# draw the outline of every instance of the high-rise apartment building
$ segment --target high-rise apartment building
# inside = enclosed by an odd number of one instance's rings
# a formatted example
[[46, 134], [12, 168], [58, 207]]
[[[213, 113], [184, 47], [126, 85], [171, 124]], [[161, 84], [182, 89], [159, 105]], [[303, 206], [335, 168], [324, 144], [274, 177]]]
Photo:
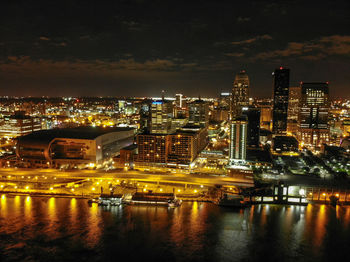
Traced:
[[234, 83], [233, 84], [231, 102], [231, 119], [238, 117], [241, 115], [243, 106], [244, 107], [248, 107], [249, 105], [249, 88], [250, 84], [248, 75], [247, 75], [245, 70], [241, 70], [235, 77]]
[[243, 117], [238, 117], [231, 120], [230, 131], [230, 136], [229, 155], [229, 159], [230, 165], [241, 164], [245, 162], [246, 158], [247, 136], [247, 128], [248, 122], [246, 117], [245, 116]]
[[198, 99], [188, 104], [189, 112], [189, 122], [188, 120], [189, 125], [204, 127], [208, 127], [209, 123], [209, 108], [208, 103], [200, 99]]
[[151, 107], [151, 118], [150, 133], [155, 134], [167, 134], [173, 132], [172, 127], [173, 109], [173, 105], [172, 103], [168, 101], [163, 100], [161, 101], [156, 101], [152, 102]]
[[275, 70], [273, 74], [274, 78], [274, 83], [273, 106], [273, 119], [272, 132], [276, 134], [285, 134], [287, 130], [287, 122], [288, 108], [289, 86], [289, 76], [290, 70], [286, 68], [281, 67]]
[[329, 101], [329, 92], [328, 83], [301, 83], [301, 98], [299, 120], [299, 140], [303, 145], [308, 147], [313, 150], [319, 150], [322, 144], [329, 142], [329, 127], [328, 123]]

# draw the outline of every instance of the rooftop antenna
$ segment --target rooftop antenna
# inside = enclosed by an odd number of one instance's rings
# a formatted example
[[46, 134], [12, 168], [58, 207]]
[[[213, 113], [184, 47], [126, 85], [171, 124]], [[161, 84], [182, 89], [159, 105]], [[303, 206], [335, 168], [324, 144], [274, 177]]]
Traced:
[[165, 99], [165, 90], [162, 90], [162, 101], [166, 100]]

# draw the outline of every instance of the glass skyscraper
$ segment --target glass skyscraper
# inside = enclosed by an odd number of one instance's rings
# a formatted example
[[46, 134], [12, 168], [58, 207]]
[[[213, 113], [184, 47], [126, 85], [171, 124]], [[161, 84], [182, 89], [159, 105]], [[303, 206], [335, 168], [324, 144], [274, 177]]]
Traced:
[[289, 89], [289, 76], [290, 70], [286, 68], [281, 67], [275, 70], [273, 74], [274, 78], [274, 82], [273, 105], [273, 124], [272, 129], [273, 133], [278, 134], [286, 134], [287, 128], [288, 105]]

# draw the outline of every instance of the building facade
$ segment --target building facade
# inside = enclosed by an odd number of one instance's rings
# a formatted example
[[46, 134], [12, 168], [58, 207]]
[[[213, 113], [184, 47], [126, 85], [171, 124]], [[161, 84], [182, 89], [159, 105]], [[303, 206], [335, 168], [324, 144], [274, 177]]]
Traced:
[[247, 130], [247, 146], [249, 147], [258, 148], [260, 144], [259, 142], [260, 130], [260, 109], [256, 108], [248, 107], [250, 108], [245, 108], [242, 110], [242, 114], [246, 116], [248, 121]]
[[204, 148], [208, 142], [208, 136], [207, 129], [203, 128], [183, 128], [172, 134], [165, 135], [157, 134], [141, 134], [137, 136], [138, 155], [136, 161], [138, 165], [160, 164], [161, 165], [188, 165], [195, 160], [197, 156]]
[[161, 101], [153, 101], [151, 104], [151, 117], [150, 132], [153, 134], [167, 134], [172, 132], [173, 105], [170, 101], [167, 101], [163, 100]]
[[286, 134], [287, 130], [288, 103], [289, 93], [289, 78], [290, 70], [286, 68], [281, 67], [275, 70], [273, 74], [274, 78], [274, 84], [273, 103], [272, 122], [273, 120], [272, 127], [272, 132], [275, 134]]
[[309, 147], [310, 149], [318, 151], [321, 147], [323, 143], [329, 143], [329, 127], [328, 123], [329, 105], [329, 90], [328, 83], [301, 83], [301, 98], [299, 120], [299, 140], [303, 146]]
[[78, 128], [72, 128], [44, 130], [34, 132], [28, 135], [20, 137], [17, 142], [16, 148], [16, 152], [19, 163], [24, 164], [30, 167], [40, 167], [44, 166], [59, 167], [65, 165], [72, 167], [87, 164], [102, 164], [105, 160], [110, 159], [118, 153], [120, 149], [133, 143], [135, 129], [129, 128], [116, 128], [80, 127]]
[[200, 99], [198, 99], [188, 104], [189, 112], [189, 119], [188, 124], [192, 126], [196, 126], [204, 128], [207, 128], [209, 124], [209, 108], [208, 103]]
[[249, 105], [249, 92], [250, 84], [248, 75], [247, 75], [245, 70], [241, 70], [235, 77], [234, 83], [233, 84], [231, 102], [231, 119], [242, 116], [241, 115], [243, 106], [244, 107], [248, 107]]
[[241, 118], [236, 118], [232, 120], [231, 119], [230, 131], [230, 135], [229, 156], [229, 161], [230, 165], [243, 164], [245, 164], [244, 163], [246, 159], [247, 137], [247, 128], [248, 122], [246, 118], [247, 117], [239, 117]]
[[10, 116], [6, 116], [1, 120], [0, 121], [0, 135], [3, 136], [12, 137], [12, 138], [29, 134], [35, 131], [38, 131], [42, 129], [42, 125], [40, 119], [41, 118], [32, 117], [25, 115], [21, 112], [16, 112], [15, 114]]
[[301, 92], [301, 88], [302, 87], [299, 86], [295, 87], [290, 87], [289, 90], [288, 114], [287, 119], [287, 134], [290, 135], [297, 136], [298, 128], [299, 113], [300, 109]]

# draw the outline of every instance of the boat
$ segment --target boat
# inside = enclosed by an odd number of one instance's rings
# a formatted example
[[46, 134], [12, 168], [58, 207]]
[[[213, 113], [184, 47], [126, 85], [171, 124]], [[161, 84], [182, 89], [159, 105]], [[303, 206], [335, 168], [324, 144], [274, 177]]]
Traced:
[[245, 201], [243, 197], [244, 196], [239, 195], [227, 194], [225, 193], [219, 198], [213, 202], [219, 206], [226, 207], [235, 207], [240, 208], [245, 207], [248, 205]]
[[89, 203], [87, 204], [98, 203], [98, 198], [92, 198], [87, 201]]
[[150, 192], [146, 193], [136, 192], [128, 202], [131, 204], [139, 204], [158, 205], [165, 206], [174, 208], [179, 206], [182, 204], [182, 200], [176, 198], [175, 194], [171, 193], [154, 193]]
[[115, 194], [117, 195], [111, 194], [101, 194], [98, 200], [98, 205], [101, 206], [120, 206], [122, 203], [123, 195], [121, 194]]

